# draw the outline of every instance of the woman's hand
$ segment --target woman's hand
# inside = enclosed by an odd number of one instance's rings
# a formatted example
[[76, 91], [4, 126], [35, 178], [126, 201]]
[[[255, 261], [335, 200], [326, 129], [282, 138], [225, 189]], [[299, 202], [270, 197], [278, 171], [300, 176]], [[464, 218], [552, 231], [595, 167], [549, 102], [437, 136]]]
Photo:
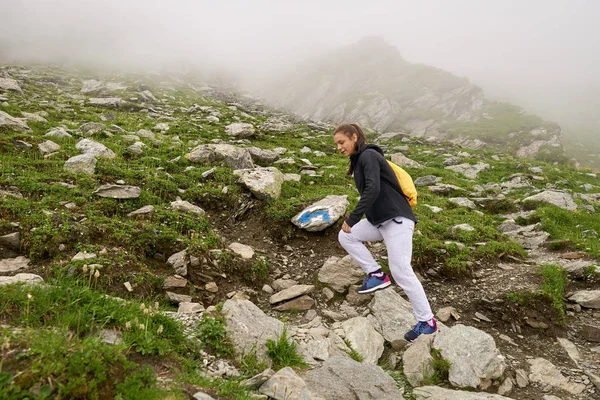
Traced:
[[346, 233], [351, 233], [351, 227], [344, 221], [343, 225], [342, 226], [342, 230]]

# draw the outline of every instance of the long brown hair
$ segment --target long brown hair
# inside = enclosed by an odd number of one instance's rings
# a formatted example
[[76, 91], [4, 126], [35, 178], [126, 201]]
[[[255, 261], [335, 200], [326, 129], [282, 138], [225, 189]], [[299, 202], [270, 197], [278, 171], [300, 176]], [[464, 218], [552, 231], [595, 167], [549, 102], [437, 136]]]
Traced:
[[[354, 134], [356, 134], [357, 138], [354, 151], [358, 151], [367, 141], [363, 131], [358, 124], [342, 124], [337, 127], [334, 132], [334, 135], [338, 133], [342, 133], [350, 139], [351, 139]], [[354, 168], [352, 160], [350, 160], [349, 169], [348, 167], [347, 175], [352, 175]]]

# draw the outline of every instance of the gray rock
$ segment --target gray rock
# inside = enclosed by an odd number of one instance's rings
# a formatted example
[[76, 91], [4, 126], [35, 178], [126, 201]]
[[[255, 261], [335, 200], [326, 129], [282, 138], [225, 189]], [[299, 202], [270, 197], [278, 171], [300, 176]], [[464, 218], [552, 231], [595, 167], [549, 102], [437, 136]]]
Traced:
[[75, 156], [68, 159], [63, 166], [64, 170], [75, 174], [84, 173], [82, 174], [93, 175], [95, 172], [95, 167], [97, 163], [97, 159], [91, 154], [83, 154]]
[[408, 134], [404, 132], [387, 132], [377, 137], [376, 141], [378, 142], [382, 142], [397, 139], [401, 139], [408, 136]]
[[13, 79], [0, 77], [0, 91], [6, 92], [9, 91], [14, 91], [23, 94], [23, 92], [17, 81]]
[[229, 249], [236, 254], [240, 256], [244, 259], [251, 259], [254, 255], [254, 251], [252, 247], [250, 246], [235, 242], [229, 245], [228, 248]]
[[600, 290], [583, 290], [581, 291], [576, 291], [573, 295], [569, 297], [569, 300], [575, 302], [579, 304], [583, 307], [596, 309], [600, 308]]
[[44, 155], [54, 153], [60, 150], [61, 146], [56, 143], [49, 140], [47, 140], [43, 142], [38, 144], [38, 148], [40, 152]]
[[447, 184], [435, 184], [437, 185], [432, 185], [428, 187], [431, 192], [435, 194], [450, 194], [456, 191], [460, 191], [465, 190], [455, 185]]
[[575, 211], [577, 208], [577, 206], [570, 194], [562, 191], [552, 190], [547, 190], [532, 196], [523, 199], [523, 202], [532, 201], [537, 201], [552, 204], [558, 207], [565, 209], [569, 211]]
[[45, 118], [38, 114], [34, 113], [22, 112], [23, 117], [29, 122], [30, 121], [36, 122], [39, 123], [48, 123], [48, 122]]
[[593, 342], [600, 342], [600, 326], [586, 324], [584, 325], [583, 325], [579, 333], [579, 335], [585, 339], [585, 340]]
[[260, 125], [259, 129], [263, 131], [270, 132], [282, 132], [292, 130], [294, 126], [290, 123], [274, 117], [269, 117], [264, 123]]
[[45, 137], [50, 137], [59, 139], [70, 138], [73, 136], [67, 132], [64, 128], [60, 127], [55, 127], [57, 128], [53, 128], [43, 135]]
[[315, 304], [315, 302], [311, 297], [307, 295], [303, 295], [281, 304], [272, 308], [277, 311], [290, 311], [288, 310], [300, 311], [309, 310], [313, 308]]
[[142, 155], [143, 153], [143, 149], [147, 147], [143, 142], [138, 142], [140, 141], [134, 143], [134, 144], [127, 147], [127, 150], [137, 155]]
[[225, 127], [225, 130], [228, 135], [233, 136], [237, 138], [246, 138], [251, 137], [255, 134], [255, 130], [253, 125], [248, 123], [233, 123]]
[[122, 333], [119, 331], [112, 329], [102, 329], [100, 332], [100, 338], [102, 342], [112, 345], [117, 345], [122, 343]]
[[565, 377], [551, 362], [542, 358], [528, 359], [530, 366], [529, 380], [544, 386], [548, 386], [561, 389], [575, 395], [582, 393], [585, 389], [585, 385], [579, 383], [571, 382], [569, 378]]
[[364, 362], [376, 365], [383, 352], [384, 348], [384, 339], [374, 328], [368, 318], [364, 317], [355, 317], [341, 323], [345, 334], [345, 338], [351, 343], [352, 348], [358, 352], [364, 359]]
[[20, 273], [13, 276], [0, 276], [0, 286], [18, 283], [22, 283], [26, 285], [34, 285], [43, 282], [43, 278], [37, 275], [28, 273]]
[[266, 339], [272, 339], [276, 340], [281, 334], [284, 326], [282, 322], [274, 318], [268, 316], [258, 307], [248, 300], [230, 299], [225, 302], [223, 306], [223, 312], [226, 317], [226, 330], [236, 349], [241, 354], [245, 354], [255, 350], [259, 359], [268, 360], [266, 344]]
[[141, 189], [136, 186], [120, 185], [116, 185], [106, 184], [101, 186], [95, 191], [92, 193], [102, 197], [118, 199], [127, 199], [138, 198], [141, 193]]
[[214, 145], [201, 145], [196, 148], [190, 153], [184, 156], [193, 162], [222, 161], [231, 168], [236, 169], [246, 169], [254, 167], [251, 156], [248, 150], [227, 144], [218, 144]]
[[414, 387], [421, 385], [423, 381], [432, 377], [435, 371], [431, 354], [431, 347], [434, 337], [431, 335], [422, 335], [410, 345], [402, 355], [404, 373], [410, 384]]
[[314, 290], [314, 285], [296, 285], [291, 287], [277, 293], [271, 296], [269, 300], [269, 304], [274, 304], [288, 300], [310, 293]]
[[96, 134], [100, 132], [104, 129], [104, 125], [94, 122], [88, 122], [83, 124], [78, 128], [77, 132], [82, 135], [87, 136], [91, 136]]
[[6, 128], [14, 131], [21, 132], [27, 132], [31, 131], [26, 122], [21, 119], [13, 117], [4, 111], [0, 111], [0, 128]]
[[487, 388], [491, 385], [492, 381], [503, 374], [505, 367], [504, 359], [496, 347], [494, 340], [490, 335], [476, 328], [458, 324], [449, 329], [439, 332], [434, 342], [434, 347], [440, 350], [443, 357], [451, 363], [449, 374], [449, 380], [452, 385], [459, 387]]
[[263, 384], [271, 378], [275, 373], [271, 368], [268, 368], [261, 373], [243, 381], [240, 384], [245, 387], [254, 390], [258, 389]]
[[273, 281], [272, 285], [271, 285], [274, 290], [279, 291], [283, 290], [298, 284], [299, 283], [295, 280], [289, 279], [278, 279], [274, 281]]
[[524, 388], [528, 386], [529, 384], [529, 380], [526, 371], [525, 371], [521, 369], [517, 369], [515, 372], [516, 381], [519, 388]]
[[184, 303], [188, 303], [192, 302], [192, 296], [180, 294], [175, 293], [167, 291], [166, 294], [166, 298], [172, 303], [177, 304]]
[[427, 176], [422, 176], [415, 179], [414, 183], [416, 187], [421, 187], [432, 186], [441, 181], [442, 179], [433, 175], [425, 175]]
[[250, 169], [242, 169], [234, 170], [233, 173], [239, 176], [239, 181], [254, 194], [257, 198], [262, 200], [267, 199], [277, 199], [281, 192], [281, 187], [284, 181], [284, 176], [276, 167], [258, 167]]
[[176, 311], [180, 314], [196, 314], [205, 311], [205, 309], [203, 305], [199, 303], [187, 302], [180, 302], [179, 304], [178, 311]]
[[[19, 249], [20, 247], [20, 234], [19, 232], [16, 232], [8, 234], [1, 236], [0, 237], [0, 245], [9, 247], [10, 248], [15, 249]], [[1, 264], [1, 259], [0, 262]]]
[[115, 153], [104, 145], [100, 143], [94, 141], [90, 139], [83, 139], [74, 146], [83, 153], [86, 154], [92, 155], [97, 158], [101, 158], [112, 159], [116, 157]]
[[365, 277], [365, 274], [355, 261], [351, 258], [350, 254], [341, 259], [337, 257], [333, 256], [326, 260], [318, 273], [318, 278], [319, 282], [331, 285], [332, 289], [341, 293], [345, 291], [347, 287], [362, 281]]
[[171, 209], [182, 212], [194, 214], [200, 216], [205, 216], [206, 212], [201, 208], [197, 206], [186, 201], [181, 200], [177, 200], [170, 203]]
[[187, 254], [187, 250], [182, 250], [182, 251], [175, 253], [168, 258], [166, 262], [168, 266], [172, 267], [178, 275], [183, 276], [187, 276], [189, 261], [188, 255]]
[[131, 218], [141, 216], [152, 215], [155, 211], [155, 209], [153, 205], [148, 205], [140, 208], [127, 214], [127, 216]]
[[580, 356], [579, 351], [574, 343], [569, 340], [565, 338], [557, 338], [558, 342], [568, 355], [575, 364], [578, 364], [580, 360]]
[[340, 196], [336, 195], [329, 195], [306, 208], [292, 218], [291, 222], [298, 227], [312, 232], [321, 231], [333, 225], [338, 219], [344, 215], [349, 204], [347, 199], [347, 195]]
[[276, 373], [259, 388], [259, 392], [275, 400], [312, 400], [316, 398], [311, 393], [306, 384], [294, 371], [291, 367], [285, 367]]
[[93, 106], [105, 107], [114, 108], [118, 108], [123, 106], [127, 103], [125, 101], [118, 97], [111, 97], [107, 98], [90, 98], [88, 99], [88, 103]]
[[410, 168], [419, 169], [423, 168], [423, 166], [417, 162], [413, 160], [408, 158], [401, 153], [396, 153], [391, 155], [391, 161], [397, 165], [406, 168]]
[[462, 159], [459, 157], [449, 157], [443, 161], [443, 165], [446, 166], [453, 166], [458, 165], [461, 163]]
[[257, 163], [271, 163], [276, 161], [280, 158], [279, 154], [273, 151], [259, 148], [257, 147], [249, 147], [248, 150], [251, 156], [253, 161]]
[[196, 400], [215, 400], [213, 397], [203, 392], [197, 392], [193, 395], [193, 399]]
[[369, 305], [372, 315], [368, 318], [373, 318], [375, 328], [382, 334], [384, 338], [394, 346], [405, 344], [404, 335], [407, 331], [411, 329], [416, 322], [411, 304], [392, 289], [388, 289], [378, 291], [374, 293], [373, 299]]
[[466, 163], [464, 164], [455, 165], [446, 167], [446, 168], [462, 174], [470, 179], [476, 179], [479, 173], [490, 168], [489, 164], [482, 163], [478, 163], [473, 165]]
[[496, 394], [492, 394], [483, 392], [472, 392], [446, 389], [436, 386], [426, 386], [413, 389], [413, 394], [417, 400], [512, 400], [511, 398]]
[[397, 386], [395, 381], [382, 369], [376, 365], [357, 362], [347, 357], [333, 356], [326, 360], [321, 367], [306, 372], [303, 376], [309, 390], [313, 393], [326, 399], [383, 400], [398, 400], [403, 398], [403, 393]]
[[459, 206], [460, 206], [472, 209], [476, 209], [477, 207], [474, 202], [464, 197], [458, 197], [454, 198], [449, 198], [448, 201]]
[[30, 260], [23, 256], [19, 256], [15, 258], [0, 259], [0, 273], [11, 273], [19, 271], [28, 269]]
[[454, 232], [458, 230], [467, 231], [475, 231], [475, 227], [474, 229], [471, 225], [464, 223], [465, 224], [460, 224], [452, 226], [450, 229], [450, 230]]

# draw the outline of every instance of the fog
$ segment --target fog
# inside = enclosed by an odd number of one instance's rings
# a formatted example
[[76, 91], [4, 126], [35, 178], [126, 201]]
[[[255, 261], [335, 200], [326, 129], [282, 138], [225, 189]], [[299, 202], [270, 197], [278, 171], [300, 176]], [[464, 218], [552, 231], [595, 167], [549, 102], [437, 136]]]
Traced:
[[350, 44], [365, 36], [379, 35], [398, 48], [407, 61], [435, 66], [467, 78], [483, 87], [489, 97], [514, 102], [559, 123], [576, 124], [583, 120], [600, 127], [600, 117], [589, 110], [583, 116], [579, 108], [600, 105], [600, 2], [592, 0], [455, 0], [403, 1], [307, 0], [303, 1], [237, 0], [208, 1], [200, 0], [103, 0], [0, 0], [0, 62], [51, 62], [150, 68], [176, 68], [208, 65], [229, 70], [247, 79], [267, 75], [277, 68], [311, 58], [337, 46]]

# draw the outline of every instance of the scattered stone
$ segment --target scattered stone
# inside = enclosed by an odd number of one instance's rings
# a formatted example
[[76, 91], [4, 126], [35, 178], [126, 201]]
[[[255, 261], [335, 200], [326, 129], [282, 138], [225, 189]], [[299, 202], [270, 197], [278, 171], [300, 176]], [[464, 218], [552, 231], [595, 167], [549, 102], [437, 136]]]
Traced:
[[272, 377], [276, 373], [270, 368], [268, 368], [261, 373], [243, 381], [240, 384], [245, 387], [252, 390], [256, 390]]
[[49, 140], [47, 140], [43, 142], [38, 144], [38, 148], [40, 152], [44, 155], [46, 155], [54, 153], [59, 151], [61, 147], [61, 146], [56, 143]]
[[131, 218], [134, 217], [140, 216], [153, 215], [155, 211], [155, 207], [151, 205], [147, 205], [127, 214], [127, 216]]
[[307, 387], [306, 383], [294, 371], [291, 367], [285, 367], [276, 373], [259, 388], [259, 392], [275, 400], [286, 400], [290, 399], [303, 400], [316, 400]]
[[[15, 249], [15, 250], [20, 248], [20, 233], [18, 232], [13, 232], [15, 233], [5, 234], [7, 235], [0, 236], [0, 245], [9, 247], [10, 248]], [[2, 261], [3, 260], [0, 260], [0, 265]]]
[[319, 282], [330, 285], [332, 289], [340, 293], [344, 292], [346, 288], [363, 280], [365, 276], [365, 274], [355, 261], [348, 255], [341, 259], [337, 257], [333, 256], [326, 260], [318, 273], [318, 278]]
[[183, 250], [172, 255], [168, 258], [166, 262], [168, 266], [172, 267], [178, 275], [183, 276], [187, 276], [188, 268], [189, 260], [188, 262], [187, 250]]
[[93, 155], [89, 154], [81, 154], [70, 158], [66, 161], [63, 167], [65, 171], [76, 174], [83, 173], [83, 174], [92, 175], [95, 173], [95, 167], [97, 163], [97, 159]]
[[23, 117], [28, 121], [31, 121], [39, 123], [48, 123], [48, 121], [43, 117], [39, 115], [34, 113], [22, 112]]
[[544, 386], [548, 386], [564, 390], [572, 394], [577, 395], [581, 393], [585, 390], [586, 386], [579, 383], [570, 382], [570, 379], [566, 377], [548, 360], [541, 358], [536, 358], [527, 360], [531, 366], [530, 370], [529, 379], [532, 382], [538, 383]]
[[14, 131], [21, 132], [27, 132], [31, 131], [26, 122], [21, 119], [13, 117], [4, 111], [0, 111], [0, 128], [6, 128]]
[[466, 163], [464, 164], [455, 165], [446, 167], [446, 168], [462, 174], [470, 179], [476, 179], [479, 173], [490, 168], [489, 164], [482, 163], [478, 163], [474, 165], [471, 165]]
[[183, 200], [177, 200], [170, 203], [171, 208], [176, 211], [178, 211], [195, 214], [199, 216], [205, 216], [206, 212], [201, 208], [195, 205]]
[[431, 347], [434, 337], [431, 335], [421, 335], [413, 344], [406, 349], [402, 356], [404, 373], [410, 384], [414, 387], [421, 385], [425, 380], [431, 378], [435, 371], [431, 354]]
[[166, 278], [165, 279], [163, 283], [163, 288], [165, 289], [182, 288], [186, 286], [187, 286], [188, 280], [179, 276], [170, 276]]
[[83, 153], [86, 154], [92, 155], [97, 158], [115, 159], [116, 155], [113, 151], [109, 149], [104, 145], [100, 143], [94, 141], [90, 139], [83, 139], [74, 146]]
[[233, 136], [237, 138], [248, 138], [254, 136], [255, 132], [254, 125], [247, 123], [233, 123], [225, 127], [225, 130], [228, 135]]
[[107, 98], [89, 98], [88, 101], [89, 104], [94, 106], [114, 108], [118, 108], [125, 105], [126, 103], [125, 101], [118, 97], [109, 97]]
[[130, 282], [125, 282], [124, 285], [127, 291], [131, 293], [132, 291], [133, 293], [133, 288]]
[[171, 302], [177, 304], [184, 303], [188, 303], [192, 302], [192, 296], [180, 294], [175, 293], [167, 291], [166, 294], [166, 298]]
[[46, 137], [50, 137], [58, 139], [70, 138], [73, 136], [67, 132], [64, 128], [60, 127], [56, 127], [54, 128], [53, 128], [45, 134], [42, 136]]
[[527, 374], [526, 371], [525, 371], [521, 369], [517, 369], [515, 372], [516, 379], [517, 385], [520, 388], [524, 388], [528, 386], [529, 384], [529, 379]]
[[420, 169], [424, 167], [423, 166], [417, 162], [405, 156], [401, 153], [396, 153], [391, 155], [391, 161], [397, 165], [406, 168]]
[[369, 307], [372, 313], [369, 317], [374, 319], [373, 325], [394, 348], [405, 346], [404, 334], [411, 329], [416, 322], [411, 304], [392, 289], [387, 289], [375, 292]]
[[434, 176], [435, 175], [425, 175], [427, 176], [422, 176], [415, 179], [414, 182], [415, 186], [420, 187], [425, 187], [434, 185], [442, 180], [442, 178]]
[[0, 286], [18, 283], [22, 283], [28, 285], [34, 285], [43, 282], [43, 278], [37, 275], [28, 273], [19, 273], [13, 276], [0, 276]]
[[448, 201], [459, 206], [466, 207], [466, 208], [475, 209], [477, 208], [476, 204], [472, 201], [464, 197], [458, 197], [456, 198], [449, 198]]
[[269, 199], [278, 199], [281, 192], [281, 187], [284, 181], [284, 176], [276, 167], [258, 167], [251, 169], [241, 169], [232, 171], [234, 174], [240, 176], [239, 181], [254, 194], [257, 198], [262, 200]]
[[94, 253], [89, 253], [85, 251], [80, 251], [82, 252], [78, 252], [71, 260], [72, 261], [79, 261], [93, 259], [97, 258], [97, 255]]
[[577, 364], [579, 363], [580, 357], [579, 351], [574, 343], [565, 338], [557, 338], [557, 339], [559, 343], [563, 348], [574, 363]]
[[579, 335], [583, 337], [586, 340], [592, 342], [600, 342], [600, 326], [588, 324], [585, 324], [581, 329], [579, 333]]
[[102, 342], [112, 345], [117, 345], [122, 343], [122, 333], [119, 331], [112, 329], [102, 329], [100, 332], [100, 338]]
[[511, 398], [496, 394], [492, 394], [483, 392], [470, 392], [466, 391], [445, 389], [437, 386], [426, 386], [413, 389], [413, 394], [416, 400], [512, 400]]
[[592, 290], [590, 291], [584, 290], [580, 291], [576, 291], [573, 295], [569, 297], [569, 300], [577, 303], [583, 307], [596, 309], [600, 308], [600, 290]]
[[310, 293], [314, 290], [314, 285], [296, 285], [289, 288], [279, 292], [271, 296], [269, 300], [270, 304], [274, 304], [288, 300]]
[[0, 77], [0, 91], [6, 92], [9, 91], [14, 91], [20, 93], [18, 94], [23, 94], [23, 91], [16, 80], [10, 78], [6, 78]]
[[376, 365], [383, 352], [384, 348], [384, 338], [377, 332], [368, 318], [364, 317], [356, 317], [346, 320], [341, 324], [345, 334], [345, 338], [351, 343], [352, 348], [358, 352], [364, 359], [364, 362]]
[[95, 191], [92, 193], [101, 197], [117, 199], [129, 199], [138, 198], [141, 194], [141, 190], [138, 186], [118, 185], [106, 184], [101, 186]]
[[279, 311], [290, 311], [288, 310], [300, 311], [309, 310], [315, 306], [315, 302], [310, 296], [304, 295], [281, 304], [273, 308], [274, 310]]
[[547, 190], [532, 196], [523, 199], [523, 202], [532, 201], [537, 201], [551, 204], [569, 211], [575, 211], [577, 208], [577, 204], [573, 200], [572, 196], [566, 192], [555, 190]]
[[179, 302], [179, 307], [177, 312], [181, 314], [194, 314], [202, 312], [205, 310], [203, 305], [199, 303], [185, 302]]
[[240, 243], [234, 242], [235, 243], [231, 243], [228, 247], [231, 251], [240, 256], [244, 259], [251, 259], [254, 255], [254, 251], [252, 247]]
[[21, 270], [25, 270], [29, 268], [29, 264], [30, 260], [23, 256], [19, 256], [15, 258], [0, 259], [0, 273], [12, 273]]
[[217, 293], [218, 291], [218, 285], [214, 282], [210, 282], [205, 285], [205, 290], [212, 293]]

